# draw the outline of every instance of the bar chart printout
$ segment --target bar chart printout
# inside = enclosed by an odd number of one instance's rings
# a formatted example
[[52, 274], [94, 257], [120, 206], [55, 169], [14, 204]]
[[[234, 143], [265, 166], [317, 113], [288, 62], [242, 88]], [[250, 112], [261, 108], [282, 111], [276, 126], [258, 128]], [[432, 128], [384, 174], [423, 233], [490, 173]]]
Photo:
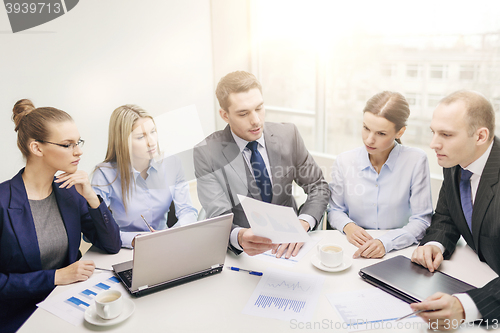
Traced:
[[303, 321], [307, 321], [311, 319], [318, 302], [318, 300], [324, 281], [324, 277], [315, 275], [294, 273], [271, 268], [268, 268], [264, 273], [260, 281], [242, 312], [246, 314], [283, 320], [288, 320], [295, 319]]
[[88, 307], [94, 303], [94, 299], [100, 292], [111, 289], [117, 289], [124, 292], [119, 280], [111, 273], [104, 272], [102, 273], [94, 274], [90, 279], [84, 282], [77, 283], [72, 287], [59, 294], [47, 301], [44, 301], [38, 304], [38, 307], [42, 308], [75, 325], [82, 324], [84, 320], [84, 314]]

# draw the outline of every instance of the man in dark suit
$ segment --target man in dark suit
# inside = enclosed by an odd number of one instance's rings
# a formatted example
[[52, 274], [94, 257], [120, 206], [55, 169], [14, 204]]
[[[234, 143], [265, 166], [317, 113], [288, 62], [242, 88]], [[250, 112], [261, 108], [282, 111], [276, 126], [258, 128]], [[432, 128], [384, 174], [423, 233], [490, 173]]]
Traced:
[[[431, 224], [419, 246], [412, 255], [412, 261], [421, 264], [432, 272], [439, 267], [443, 259], [448, 259], [454, 252], [458, 240], [462, 235], [467, 243], [477, 254], [480, 260], [487, 263], [496, 273], [500, 275], [500, 139], [494, 136], [495, 117], [491, 103], [481, 94], [471, 91], [458, 91], [444, 98], [437, 107], [433, 114], [431, 125], [433, 136], [431, 147], [437, 154], [438, 162], [443, 168], [444, 179], [435, 212]], [[491, 325], [500, 320], [500, 279], [498, 277], [481, 288], [475, 289], [463, 294], [450, 295], [438, 293], [419, 303], [411, 304], [413, 310], [434, 310], [418, 314], [424, 319], [437, 323], [440, 329], [452, 328], [453, 323], [469, 322], [481, 319]]]
[[[304, 229], [311, 230], [319, 223], [328, 203], [330, 192], [321, 170], [308, 152], [297, 129], [293, 124], [265, 122], [265, 111], [261, 85], [254, 75], [241, 71], [230, 73], [221, 79], [217, 87], [216, 93], [220, 106], [220, 117], [229, 124], [224, 130], [215, 132], [194, 148], [194, 160], [199, 200], [210, 218], [230, 212], [234, 213], [233, 228], [231, 233], [229, 247], [238, 254], [243, 251], [252, 256], [272, 249], [278, 258], [284, 255], [288, 258], [297, 254], [302, 244], [271, 244], [271, 240], [254, 235], [238, 199], [238, 194], [278, 205], [293, 207]], [[292, 184], [293, 180], [303, 188], [308, 197], [299, 213], [292, 192]]]

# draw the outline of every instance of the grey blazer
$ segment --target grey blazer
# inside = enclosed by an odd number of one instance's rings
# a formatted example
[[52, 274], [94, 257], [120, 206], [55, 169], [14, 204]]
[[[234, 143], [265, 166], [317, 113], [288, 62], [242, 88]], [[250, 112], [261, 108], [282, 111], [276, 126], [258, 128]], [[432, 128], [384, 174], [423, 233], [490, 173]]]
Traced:
[[[449, 168], [443, 168], [444, 179], [435, 212], [432, 218], [431, 224], [420, 244], [422, 245], [430, 241], [439, 241], [445, 248], [444, 256], [447, 260], [454, 252], [458, 240], [462, 235], [467, 243], [477, 254], [480, 260], [487, 263], [496, 273], [500, 275], [500, 186], [499, 182], [500, 172], [500, 139], [495, 137], [493, 146], [482, 174], [475, 198], [472, 217], [472, 234], [468, 227], [461, 206], [459, 187], [459, 174], [460, 166]], [[500, 278], [497, 277], [483, 287], [467, 292], [475, 302], [484, 320], [500, 320]]]
[[[246, 163], [232, 135], [229, 125], [223, 130], [213, 133], [195, 147], [194, 152], [195, 173], [197, 180], [198, 197], [209, 218], [231, 212], [234, 212], [233, 228], [238, 226], [246, 228], [250, 226], [237, 197], [238, 194], [262, 200], [253, 176]], [[298, 214], [297, 205], [292, 194], [292, 185], [293, 181], [303, 188], [308, 198], [299, 212], [314, 217], [318, 223], [326, 209], [330, 194], [330, 190], [321, 170], [307, 150], [295, 125], [287, 123], [272, 123], [266, 122], [263, 130], [270, 165], [273, 188], [272, 204], [293, 207]], [[230, 245], [231, 250], [240, 253]]]

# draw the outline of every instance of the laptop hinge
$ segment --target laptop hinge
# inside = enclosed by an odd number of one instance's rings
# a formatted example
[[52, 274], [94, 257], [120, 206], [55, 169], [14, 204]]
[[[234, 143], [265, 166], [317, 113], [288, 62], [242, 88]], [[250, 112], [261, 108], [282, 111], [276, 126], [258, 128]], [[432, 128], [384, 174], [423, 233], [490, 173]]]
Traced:
[[139, 286], [138, 291], [140, 291], [146, 289], [150, 286], [146, 285], [145, 285], [140, 287]]

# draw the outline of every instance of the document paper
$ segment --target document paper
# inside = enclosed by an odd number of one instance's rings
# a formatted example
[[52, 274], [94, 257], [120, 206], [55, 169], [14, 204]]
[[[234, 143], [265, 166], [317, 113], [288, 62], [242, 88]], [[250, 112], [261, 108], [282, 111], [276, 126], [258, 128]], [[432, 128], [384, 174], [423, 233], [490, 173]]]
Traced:
[[319, 298], [323, 285], [325, 277], [320, 275], [302, 274], [279, 270], [272, 268], [266, 269], [257, 286], [242, 312], [244, 314], [283, 320], [287, 320], [296, 319], [300, 321], [307, 321], [311, 320]]
[[[395, 320], [413, 312], [408, 303], [401, 300], [377, 288], [367, 289], [337, 293], [326, 295], [329, 301], [349, 330], [355, 331], [359, 330], [382, 329], [391, 327], [396, 328]], [[426, 324], [420, 317], [412, 316], [397, 323], [414, 322], [417, 324], [421, 323]]]
[[88, 281], [76, 283], [73, 287], [45, 300], [37, 305], [37, 306], [46, 310], [74, 325], [79, 325], [83, 324], [85, 311], [95, 302], [94, 299], [100, 292], [111, 289], [118, 290], [122, 293], [123, 297], [127, 297], [127, 293], [118, 279], [110, 272], [95, 272]]
[[310, 240], [304, 243], [296, 257], [291, 256], [289, 259], [286, 259], [284, 255], [280, 258], [276, 258], [276, 254], [273, 254], [271, 250], [265, 252], [254, 256], [250, 256], [244, 252], [240, 255], [246, 256], [250, 258], [265, 261], [270, 263], [277, 264], [290, 267], [298, 263], [311, 249], [315, 248], [316, 244], [321, 240], [320, 237], [315, 237], [311, 234]]
[[250, 198], [242, 195], [237, 195], [250, 224], [252, 231], [255, 235], [271, 239], [274, 244], [305, 242], [310, 240], [310, 238], [300, 222], [293, 208], [289, 207], [272, 204]]

